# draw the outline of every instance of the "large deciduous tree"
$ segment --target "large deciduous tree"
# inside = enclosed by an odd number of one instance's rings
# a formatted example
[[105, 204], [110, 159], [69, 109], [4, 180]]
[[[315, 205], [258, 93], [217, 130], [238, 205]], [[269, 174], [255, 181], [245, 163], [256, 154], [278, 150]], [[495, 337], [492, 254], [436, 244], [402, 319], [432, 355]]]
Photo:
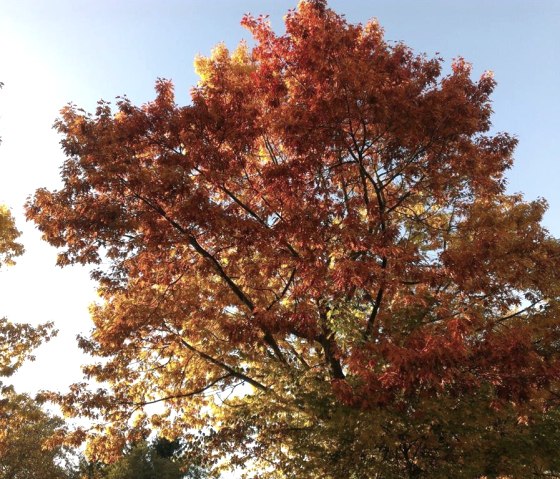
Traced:
[[[222, 45], [194, 62], [200, 78], [188, 106], [177, 106], [170, 81], [158, 80], [156, 100], [139, 107], [119, 98], [116, 111], [102, 101], [94, 116], [68, 105], [57, 125], [67, 157], [62, 172], [64, 186], [59, 191], [37, 190], [27, 209], [48, 242], [60, 248], [59, 264], [95, 264], [102, 301], [92, 309], [95, 330], [80, 345], [100, 362], [85, 367], [86, 375], [106, 385], [94, 392], [76, 384], [67, 395], [54, 395], [68, 413], [107, 420], [89, 432], [90, 453], [109, 456], [144, 427], [156, 427], [168, 435], [200, 433], [211, 459], [222, 468], [250, 462], [255, 477], [360, 478], [522, 476], [540, 472], [559, 473], [560, 467], [554, 444], [558, 444], [560, 244], [539, 224], [547, 204], [505, 193], [505, 172], [511, 165], [516, 140], [506, 133], [490, 134], [492, 74], [473, 80], [469, 63], [458, 57], [447, 75], [442, 74], [442, 60], [416, 54], [402, 43], [387, 43], [376, 21], [354, 26], [326, 7], [325, 2], [308, 0], [286, 15], [286, 34], [277, 36], [263, 17], [242, 20], [255, 38], [252, 50], [243, 44], [231, 53]], [[165, 404], [165, 411], [142, 408], [157, 401]]]

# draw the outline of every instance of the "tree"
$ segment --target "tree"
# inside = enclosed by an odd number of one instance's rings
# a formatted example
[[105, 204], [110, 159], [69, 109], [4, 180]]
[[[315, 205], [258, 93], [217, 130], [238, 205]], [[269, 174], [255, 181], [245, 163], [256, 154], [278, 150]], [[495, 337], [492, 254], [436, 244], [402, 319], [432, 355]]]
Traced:
[[[38, 403], [25, 394], [17, 394], [12, 386], [0, 380], [0, 479], [63, 479], [67, 470], [57, 462], [65, 459], [67, 450], [59, 444], [49, 449], [45, 443], [63, 427], [62, 420], [43, 411]], [[48, 323], [34, 327], [25, 323], [17, 324], [9, 322], [6, 318], [0, 318], [0, 378], [11, 376], [26, 360], [33, 359], [31, 351], [45, 340], [49, 340], [55, 333], [52, 329], [52, 325]]]
[[[12, 386], [0, 380], [0, 479], [65, 479], [67, 471], [60, 462], [66, 457], [67, 451], [59, 445], [49, 448], [45, 447], [48, 441], [63, 425], [63, 421], [43, 411], [38, 403], [25, 394], [17, 394]], [[33, 360], [32, 351], [44, 341], [49, 341], [56, 333], [51, 322], [35, 326], [25, 323], [13, 323], [5, 318], [0, 318], [0, 379], [12, 376], [23, 364], [26, 360]], [[13, 264], [13, 258], [23, 252], [23, 248], [16, 240], [20, 233], [14, 226], [13, 218], [8, 209], [0, 205], [0, 267], [4, 263]]]
[[[511, 165], [516, 139], [505, 133], [489, 134], [494, 77], [488, 72], [473, 81], [470, 64], [456, 58], [448, 75], [441, 75], [443, 60], [413, 53], [405, 44], [388, 44], [378, 23], [351, 25], [319, 0], [307, 0], [285, 16], [286, 34], [277, 36], [263, 17], [242, 20], [256, 40], [251, 51], [244, 43], [231, 53], [222, 45], [194, 62], [200, 78], [189, 106], [176, 106], [170, 81], [158, 80], [156, 100], [138, 108], [125, 98], [118, 98], [116, 112], [102, 100], [93, 116], [70, 104], [56, 123], [67, 158], [62, 171], [64, 186], [59, 191], [38, 190], [26, 209], [49, 243], [61, 249], [58, 264], [94, 264], [102, 301], [92, 308], [93, 333], [79, 341], [83, 350], [100, 360], [84, 368], [87, 376], [106, 385], [95, 392], [77, 384], [66, 394], [51, 394], [68, 413], [110, 422], [88, 432], [91, 455], [110, 456], [147, 427], [157, 427], [168, 437], [202, 430], [202, 442], [216, 467], [254, 466], [251, 477], [383, 478], [528, 476], [537, 472], [560, 473], [556, 450], [558, 425], [560, 245], [540, 224], [547, 203], [506, 194], [504, 174]], [[164, 413], [143, 406], [164, 402]]]
[[196, 479], [205, 477], [200, 470], [196, 473], [195, 468], [191, 468], [191, 472], [182, 470], [182, 465], [180, 459], [176, 455], [179, 451], [179, 443], [176, 441], [173, 442], [160, 438], [151, 443], [142, 442], [132, 447], [127, 454], [117, 462], [108, 468], [107, 479], [176, 479], [191, 478]]
[[[0, 318], [0, 422], [4, 419], [5, 413], [2, 407], [6, 401], [6, 395], [13, 395], [13, 390], [11, 386], [4, 383], [1, 379], [12, 376], [23, 364], [27, 360], [33, 360], [32, 351], [44, 341], [50, 340], [56, 333], [51, 322], [35, 326], [25, 323], [14, 323], [5, 318]], [[22, 254], [24, 250], [23, 246], [17, 240], [20, 234], [15, 225], [14, 219], [9, 209], [5, 205], [0, 205], [0, 268], [4, 265], [14, 265], [14, 258]], [[2, 457], [2, 443], [0, 438], [0, 459]], [[0, 430], [0, 437], [5, 430]]]
[[70, 479], [70, 469], [65, 462], [68, 458], [69, 450], [59, 445], [55, 447], [46, 447], [46, 443], [65, 424], [62, 420], [43, 411], [38, 403], [26, 395], [12, 392], [3, 394], [0, 404], [0, 479]]
[[[28, 359], [34, 359], [30, 352], [40, 345], [43, 340], [49, 340], [56, 332], [52, 330], [52, 323], [47, 323], [34, 327], [25, 323], [15, 324], [10, 322], [5, 318], [0, 318], [0, 377], [9, 377]], [[14, 258], [24, 253], [24, 246], [18, 242], [20, 232], [15, 225], [14, 219], [9, 208], [0, 204], [0, 268], [4, 265], [10, 266], [14, 264]], [[3, 384], [0, 380], [0, 395], [2, 392]], [[4, 84], [0, 82], [0, 89]]]
[[[49, 335], [49, 325], [43, 325], [36, 329], [27, 324], [15, 324], [10, 322], [5, 318], [0, 318], [0, 377], [7, 377], [12, 375], [23, 363], [27, 359], [31, 359], [31, 351], [39, 345], [44, 337]], [[6, 206], [0, 204], [0, 267], [5, 264], [14, 265], [14, 257], [21, 255], [23, 251], [23, 247], [17, 240], [20, 234], [16, 227], [10, 211]], [[2, 385], [0, 380], [0, 392]]]
[[194, 466], [187, 467], [181, 457], [182, 445], [178, 440], [170, 441], [164, 438], [157, 438], [151, 442], [143, 441], [126, 448], [122, 457], [112, 464], [108, 465], [100, 463], [84, 461], [76, 477], [82, 479], [203, 479], [207, 476], [202, 468]]
[[[55, 463], [64, 456], [63, 448], [59, 446], [50, 450], [44, 449], [43, 445], [61, 424], [61, 420], [43, 412], [38, 404], [26, 395], [16, 394], [12, 386], [0, 381], [0, 479], [61, 479], [65, 477], [63, 468]], [[0, 318], [0, 379], [12, 376], [23, 364], [26, 360], [33, 360], [32, 351], [44, 341], [48, 341], [56, 334], [51, 323], [41, 324], [35, 327], [26, 323], [13, 323], [5, 318]], [[22, 254], [25, 248], [18, 241], [20, 233], [15, 224], [14, 219], [8, 207], [0, 204], [0, 267], [14, 264], [14, 258]], [[4, 85], [0, 81], [0, 88]]]

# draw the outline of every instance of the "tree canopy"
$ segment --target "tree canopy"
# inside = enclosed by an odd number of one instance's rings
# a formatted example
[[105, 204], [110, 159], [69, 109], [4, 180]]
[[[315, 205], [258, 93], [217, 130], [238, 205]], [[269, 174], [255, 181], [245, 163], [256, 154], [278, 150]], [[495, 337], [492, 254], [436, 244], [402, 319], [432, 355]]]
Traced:
[[[101, 301], [92, 308], [93, 332], [80, 340], [81, 347], [99, 361], [83, 368], [87, 377], [103, 384], [97, 391], [78, 383], [66, 394], [51, 394], [67, 413], [99, 420], [98, 428], [75, 432], [75, 441], [88, 437], [90, 455], [109, 458], [153, 426], [169, 437], [181, 435], [199, 441], [216, 469], [247, 465], [248, 477], [277, 478], [527, 477], [539, 473], [560, 473], [555, 446], [558, 442], [560, 245], [540, 224], [547, 203], [505, 193], [505, 173], [511, 165], [516, 139], [506, 133], [490, 133], [494, 79], [488, 71], [475, 81], [467, 60], [455, 58], [448, 74], [443, 74], [443, 60], [415, 53], [404, 44], [386, 42], [377, 21], [353, 25], [318, 0], [307, 0], [285, 16], [286, 34], [276, 35], [264, 17], [245, 16], [243, 23], [254, 36], [255, 47], [242, 44], [231, 53], [223, 44], [194, 62], [200, 78], [188, 106], [176, 105], [171, 81], [158, 80], [155, 100], [140, 107], [121, 97], [114, 108], [102, 100], [93, 115], [69, 104], [57, 124], [67, 158], [62, 169], [63, 187], [59, 190], [38, 189], [26, 210], [49, 243], [60, 248], [58, 264], [94, 264]], [[164, 411], [144, 407], [162, 402]]]

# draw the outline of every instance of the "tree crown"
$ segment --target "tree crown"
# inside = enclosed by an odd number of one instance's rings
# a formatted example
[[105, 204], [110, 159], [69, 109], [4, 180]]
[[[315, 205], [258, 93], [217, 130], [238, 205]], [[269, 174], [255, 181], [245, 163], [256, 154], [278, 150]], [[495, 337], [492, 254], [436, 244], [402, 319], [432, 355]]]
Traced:
[[[505, 193], [505, 171], [510, 167], [516, 140], [506, 133], [490, 134], [492, 74], [473, 80], [469, 63], [458, 57], [448, 75], [442, 76], [442, 60], [416, 54], [403, 43], [388, 44], [378, 23], [351, 25], [320, 1], [304, 1], [285, 17], [286, 33], [278, 37], [263, 17], [242, 19], [256, 41], [251, 50], [244, 43], [231, 53], [221, 44], [208, 56], [195, 59], [200, 79], [189, 106], [176, 106], [171, 81], [158, 80], [155, 100], [140, 107], [121, 97], [115, 111], [103, 100], [93, 116], [68, 105], [57, 123], [67, 157], [62, 172], [64, 187], [58, 191], [38, 190], [26, 210], [50, 243], [60, 248], [59, 264], [95, 263], [102, 302], [91, 309], [95, 328], [80, 346], [101, 361], [85, 368], [86, 375], [108, 385], [94, 393], [77, 385], [66, 395], [53, 395], [69, 413], [111, 419], [90, 443], [92, 453], [110, 455], [128, 438], [122, 427], [134, 411], [136, 419], [131, 438], [149, 424], [171, 436], [203, 428], [202, 440], [218, 464], [234, 466], [250, 458], [262, 467], [260, 477], [337, 477], [381, 472], [390, 477], [449, 474], [467, 478], [495, 467], [504, 473], [529, 467], [528, 459], [490, 466], [488, 456], [479, 453], [480, 438], [487, 437], [485, 451], [501, 447], [503, 436], [528, 438], [522, 422], [554, 422], [546, 412], [557, 403], [558, 355], [559, 243], [539, 224], [547, 203]], [[137, 413], [143, 406], [162, 401], [169, 408], [162, 414]], [[473, 417], [471, 425], [457, 418]]]

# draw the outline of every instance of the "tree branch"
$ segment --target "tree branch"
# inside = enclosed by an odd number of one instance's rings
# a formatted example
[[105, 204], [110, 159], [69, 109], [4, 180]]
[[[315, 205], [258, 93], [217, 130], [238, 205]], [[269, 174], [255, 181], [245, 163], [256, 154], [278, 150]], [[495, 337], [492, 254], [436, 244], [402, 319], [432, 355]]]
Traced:
[[229, 373], [215, 379], [215, 380], [204, 386], [185, 393], [181, 393], [167, 396], [163, 397], [153, 400], [149, 401], [131, 402], [126, 404], [137, 406], [141, 407], [173, 399], [178, 399], [182, 398], [191, 397], [202, 393], [214, 386], [221, 381], [228, 378], [233, 376], [233, 374]]
[[[380, 308], [384, 293], [384, 286], [381, 286], [378, 291], [373, 308], [368, 320], [364, 334], [364, 339], [367, 339], [372, 335], [374, 323]], [[385, 265], [386, 267], [386, 261], [384, 258]]]

